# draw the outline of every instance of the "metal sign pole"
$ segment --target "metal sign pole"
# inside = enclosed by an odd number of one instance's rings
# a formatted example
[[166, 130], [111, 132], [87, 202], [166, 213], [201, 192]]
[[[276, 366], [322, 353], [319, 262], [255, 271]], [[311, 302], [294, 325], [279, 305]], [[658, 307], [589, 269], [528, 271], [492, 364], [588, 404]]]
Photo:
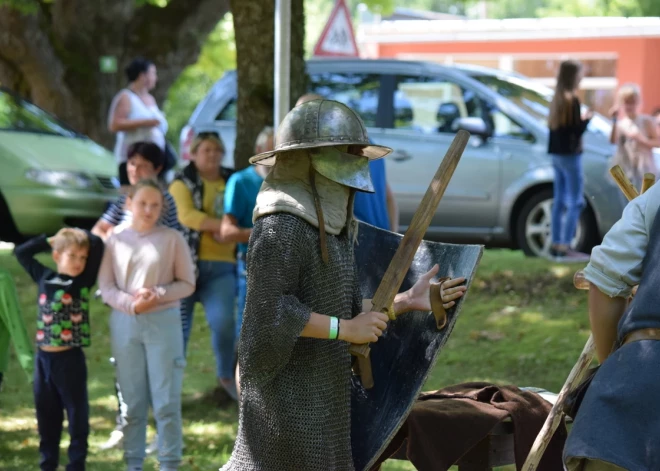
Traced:
[[291, 48], [290, 44], [291, 22], [291, 0], [276, 0], [275, 9], [275, 38], [274, 83], [274, 129], [276, 130], [279, 124], [290, 109], [290, 54]]

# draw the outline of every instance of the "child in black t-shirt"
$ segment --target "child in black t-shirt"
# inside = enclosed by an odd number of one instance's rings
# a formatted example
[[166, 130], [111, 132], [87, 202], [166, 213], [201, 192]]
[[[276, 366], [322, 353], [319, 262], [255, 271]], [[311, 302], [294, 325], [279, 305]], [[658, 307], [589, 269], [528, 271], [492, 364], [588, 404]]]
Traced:
[[[58, 468], [59, 448], [64, 416], [63, 411], [67, 411], [70, 438], [68, 471], [84, 470], [88, 446], [89, 424], [89, 409], [87, 389], [87, 368], [82, 348], [90, 345], [89, 301], [90, 289], [95, 284], [105, 245], [100, 238], [86, 231], [70, 228], [63, 228], [53, 237], [39, 236], [15, 248], [14, 252], [19, 262], [38, 285], [38, 315], [36, 339], [38, 348], [36, 357], [34, 379], [34, 395], [40, 442], [40, 467], [42, 471], [53, 471]], [[51, 251], [57, 268], [56, 272], [43, 265], [34, 258], [37, 253]]]

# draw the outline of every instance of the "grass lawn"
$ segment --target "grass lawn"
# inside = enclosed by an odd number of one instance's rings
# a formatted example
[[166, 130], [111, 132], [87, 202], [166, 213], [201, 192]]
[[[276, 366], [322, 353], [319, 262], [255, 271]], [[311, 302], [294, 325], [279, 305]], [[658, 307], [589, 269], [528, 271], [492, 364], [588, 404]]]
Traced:
[[[490, 250], [485, 253], [460, 318], [449, 341], [439, 357], [435, 370], [425, 386], [425, 390], [432, 390], [453, 384], [474, 380], [539, 387], [558, 392], [589, 336], [586, 294], [573, 289], [572, 276], [579, 265], [556, 265], [543, 260], [525, 258], [522, 253], [505, 250]], [[183, 393], [185, 455], [182, 470], [217, 470], [230, 455], [237, 427], [237, 409], [218, 410], [200, 399], [215, 384], [214, 362], [203, 312], [198, 309], [191, 339]], [[91, 420], [90, 453], [87, 467], [92, 471], [123, 470], [121, 450], [99, 451], [98, 447], [107, 439], [114, 426], [116, 401], [114, 396], [113, 369], [109, 362], [110, 350], [107, 307], [96, 301], [91, 305], [93, 344], [87, 351]], [[38, 468], [38, 440], [31, 388], [17, 362], [13, 357], [0, 396], [0, 471], [22, 471]], [[35, 304], [36, 288], [8, 251], [0, 252], [0, 265], [14, 273], [24, 316], [31, 336], [35, 329]], [[385, 471], [415, 469], [406, 463], [390, 461], [384, 467]], [[65, 464], [68, 436], [65, 431], [61, 446], [61, 461]], [[148, 458], [145, 470], [157, 470], [155, 458]], [[152, 438], [154, 430], [152, 421], [148, 433]]]

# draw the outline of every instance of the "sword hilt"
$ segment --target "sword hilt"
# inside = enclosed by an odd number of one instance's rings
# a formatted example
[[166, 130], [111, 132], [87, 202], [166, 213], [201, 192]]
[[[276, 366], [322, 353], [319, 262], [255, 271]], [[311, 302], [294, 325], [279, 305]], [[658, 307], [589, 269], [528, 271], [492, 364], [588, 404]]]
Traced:
[[351, 344], [349, 348], [349, 353], [360, 358], [368, 358], [370, 353], [370, 349], [369, 344]]

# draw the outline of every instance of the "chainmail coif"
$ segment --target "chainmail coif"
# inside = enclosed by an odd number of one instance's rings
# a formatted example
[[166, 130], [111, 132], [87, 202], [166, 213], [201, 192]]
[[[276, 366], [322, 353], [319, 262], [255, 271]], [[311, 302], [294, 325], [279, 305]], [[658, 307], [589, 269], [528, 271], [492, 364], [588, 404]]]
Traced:
[[354, 262], [352, 242], [345, 232], [337, 236], [327, 235], [329, 263], [324, 266], [320, 254], [318, 229], [296, 216], [284, 213], [257, 218], [250, 240], [247, 259], [247, 298], [239, 346], [241, 393], [238, 433], [231, 459], [220, 471], [354, 471], [351, 450], [350, 427], [350, 393], [351, 359], [346, 341], [324, 340], [299, 337], [312, 312], [348, 319], [360, 312], [362, 300]]

